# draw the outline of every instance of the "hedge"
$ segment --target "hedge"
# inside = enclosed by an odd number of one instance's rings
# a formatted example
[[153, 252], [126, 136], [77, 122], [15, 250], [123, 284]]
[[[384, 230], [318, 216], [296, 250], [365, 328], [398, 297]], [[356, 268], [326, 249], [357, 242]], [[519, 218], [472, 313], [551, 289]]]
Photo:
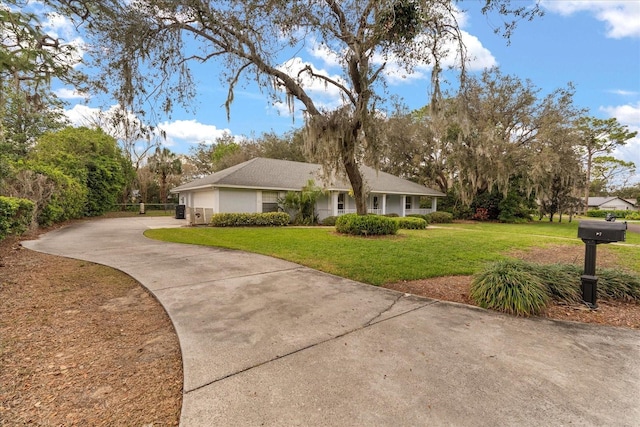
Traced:
[[267, 213], [221, 213], [212, 215], [209, 225], [216, 227], [231, 227], [254, 226], [285, 226], [289, 224], [291, 220], [289, 214], [282, 212], [271, 212]]
[[623, 219], [640, 219], [640, 213], [636, 211], [630, 210], [602, 210], [596, 209], [594, 210], [588, 210], [586, 216], [588, 217], [601, 218], [605, 218], [609, 214], [613, 214], [616, 218]]
[[427, 221], [425, 219], [416, 217], [397, 217], [392, 219], [397, 222], [400, 229], [425, 229], [427, 225]]
[[321, 221], [322, 225], [327, 226], [335, 226], [336, 224], [337, 216], [328, 216]]
[[361, 235], [365, 236], [372, 235], [387, 235], [396, 234], [399, 225], [397, 221], [392, 218], [378, 215], [367, 215], [347, 214], [339, 217], [336, 221], [336, 230], [340, 233], [354, 235]]
[[10, 234], [21, 234], [27, 230], [31, 224], [35, 205], [32, 201], [25, 199], [1, 196], [0, 197], [0, 240]]
[[407, 217], [420, 218], [426, 221], [427, 225], [428, 224], [430, 223], [430, 218], [429, 214], [410, 214], [405, 217]]
[[427, 222], [432, 223], [449, 223], [453, 222], [453, 214], [452, 214], [448, 212], [441, 211], [437, 211], [426, 215], [428, 218]]

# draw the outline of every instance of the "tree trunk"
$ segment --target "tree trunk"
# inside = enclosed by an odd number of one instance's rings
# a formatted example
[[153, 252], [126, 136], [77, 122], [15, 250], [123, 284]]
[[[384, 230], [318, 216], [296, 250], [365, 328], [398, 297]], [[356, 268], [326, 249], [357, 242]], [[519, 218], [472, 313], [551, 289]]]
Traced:
[[588, 210], [588, 200], [590, 191], [591, 175], [591, 170], [593, 154], [590, 151], [587, 155], [587, 162], [586, 181], [586, 185], [584, 205], [584, 215], [586, 215]]
[[342, 142], [342, 150], [341, 154], [344, 167], [352, 188], [356, 205], [356, 211], [358, 215], [365, 215], [368, 213], [365, 187], [362, 175], [355, 158], [355, 148], [359, 133], [362, 126], [360, 120], [355, 120], [351, 127], [350, 131], [345, 132]]
[[366, 194], [362, 175], [355, 161], [347, 156], [343, 156], [343, 162], [347, 175], [352, 187], [358, 215], [367, 215], [367, 211]]

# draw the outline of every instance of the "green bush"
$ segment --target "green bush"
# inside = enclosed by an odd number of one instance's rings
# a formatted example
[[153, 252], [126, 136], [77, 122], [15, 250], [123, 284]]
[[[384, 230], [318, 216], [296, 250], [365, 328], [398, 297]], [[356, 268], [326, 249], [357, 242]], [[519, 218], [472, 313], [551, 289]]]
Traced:
[[396, 234], [398, 228], [398, 224], [394, 219], [376, 215], [367, 215], [347, 214], [339, 217], [336, 221], [336, 229], [339, 233], [355, 235], [362, 235], [366, 236], [371, 235], [389, 235]]
[[267, 213], [221, 213], [212, 215], [210, 225], [216, 227], [231, 227], [254, 226], [284, 226], [289, 224], [291, 218], [288, 213], [280, 212], [271, 212]]
[[420, 218], [426, 221], [427, 225], [428, 224], [430, 223], [430, 217], [427, 213], [426, 215], [420, 214], [410, 214], [405, 217]]
[[539, 278], [527, 271], [523, 263], [516, 261], [502, 261], [491, 265], [488, 269], [476, 276], [471, 284], [470, 296], [481, 307], [521, 316], [537, 315], [544, 311], [550, 299], [549, 291]]
[[324, 218], [322, 221], [322, 225], [327, 226], [335, 226], [337, 218], [339, 218], [336, 216], [331, 216]]
[[600, 218], [605, 218], [609, 214], [613, 214], [616, 218], [623, 219], [637, 219], [635, 218], [629, 218], [632, 217], [636, 217], [640, 220], [640, 213], [634, 211], [624, 210], [602, 210], [597, 209], [593, 210], [589, 210], [586, 215], [589, 217]]
[[31, 224], [33, 217], [34, 207], [34, 203], [30, 200], [18, 198], [0, 196], [0, 240], [10, 234], [21, 234], [27, 230]]
[[425, 229], [427, 225], [427, 221], [422, 218], [412, 217], [400, 217], [392, 219], [398, 223], [399, 229]]
[[601, 210], [597, 209], [593, 210], [588, 210], [586, 214], [587, 217], [604, 218], [606, 215], [608, 211]]
[[453, 220], [453, 214], [452, 214], [448, 212], [441, 211], [437, 211], [426, 215], [428, 218], [428, 223], [451, 223]]
[[396, 213], [386, 213], [388, 214], [384, 214], [383, 216], [387, 217], [396, 218], [400, 216]]

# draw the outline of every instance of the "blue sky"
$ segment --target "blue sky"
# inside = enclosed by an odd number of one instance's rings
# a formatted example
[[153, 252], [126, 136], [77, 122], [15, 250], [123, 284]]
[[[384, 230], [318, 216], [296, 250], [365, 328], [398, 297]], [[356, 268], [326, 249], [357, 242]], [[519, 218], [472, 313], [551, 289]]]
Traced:
[[[466, 34], [466, 42], [471, 54], [477, 57], [470, 68], [477, 73], [485, 67], [498, 65], [503, 73], [530, 80], [546, 94], [573, 82], [577, 91], [574, 98], [576, 106], [588, 109], [590, 115], [602, 118], [615, 117], [632, 130], [640, 130], [640, 0], [618, 1], [614, 0], [596, 1], [543, 0], [544, 17], [520, 24], [512, 36], [510, 46], [502, 36], [494, 34], [493, 28], [499, 25], [498, 17], [485, 17], [479, 12], [481, 1], [464, 1], [459, 4], [462, 9], [468, 9], [459, 19]], [[268, 131], [282, 133], [302, 125], [300, 117], [293, 118], [283, 105], [273, 105], [257, 86], [249, 84], [237, 90], [229, 122], [223, 105], [228, 89], [217, 79], [218, 63], [208, 63], [195, 70], [198, 83], [198, 98], [194, 100], [195, 112], [175, 111], [170, 120], [163, 120], [159, 125], [168, 134], [166, 145], [176, 152], [186, 153], [191, 146], [201, 141], [211, 142], [224, 131], [235, 135], [257, 136]], [[391, 80], [390, 91], [400, 96], [411, 109], [426, 105], [430, 70], [425, 66], [413, 75]], [[59, 94], [71, 103], [67, 114], [76, 124], [97, 108], [108, 108], [109, 100], [90, 99], [88, 105], [66, 88], [58, 88]], [[296, 52], [299, 57], [284, 58], [291, 65], [307, 61], [331, 75], [341, 72], [333, 62], [330, 54], [319, 50]], [[634, 161], [640, 171], [640, 136], [616, 153], [619, 159]], [[332, 102], [332, 93], [321, 93], [319, 88], [316, 96], [323, 97], [329, 106]]]

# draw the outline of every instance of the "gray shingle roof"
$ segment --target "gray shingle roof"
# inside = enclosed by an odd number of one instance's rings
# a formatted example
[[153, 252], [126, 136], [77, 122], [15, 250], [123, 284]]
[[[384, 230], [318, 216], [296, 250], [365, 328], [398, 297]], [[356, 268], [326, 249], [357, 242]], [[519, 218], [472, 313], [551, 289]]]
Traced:
[[[323, 180], [322, 169], [320, 165], [314, 164], [263, 158], [255, 158], [250, 160], [172, 189], [171, 192], [176, 193], [192, 190], [216, 187], [226, 187], [294, 191], [300, 190], [312, 178], [318, 185], [330, 190], [349, 191], [351, 187], [348, 181], [332, 179], [328, 184]], [[372, 168], [364, 166], [361, 169], [368, 189], [372, 192], [379, 193], [433, 196], [444, 196], [443, 193], [381, 171], [377, 172]]]

